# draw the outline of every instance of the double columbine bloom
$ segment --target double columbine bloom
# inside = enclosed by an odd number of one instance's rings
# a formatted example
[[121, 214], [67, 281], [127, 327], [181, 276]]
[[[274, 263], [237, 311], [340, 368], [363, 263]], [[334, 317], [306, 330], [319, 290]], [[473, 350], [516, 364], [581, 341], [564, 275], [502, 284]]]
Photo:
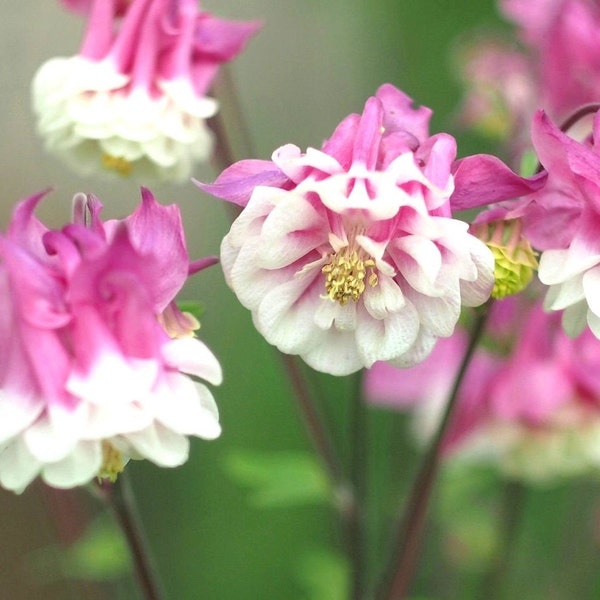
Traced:
[[64, 0], [66, 7], [88, 13], [88, 26], [80, 53], [75, 57], [50, 59], [39, 68], [32, 85], [33, 107], [38, 119], [37, 126], [48, 150], [60, 156], [83, 175], [105, 172], [134, 177], [147, 183], [151, 180], [180, 181], [189, 177], [194, 163], [210, 158], [213, 139], [204, 121], [218, 111], [217, 101], [207, 96], [208, 89], [221, 64], [235, 57], [258, 28], [258, 23], [238, 23], [219, 19], [199, 10], [195, 0]]
[[178, 207], [158, 205], [148, 190], [143, 190], [140, 208], [124, 220], [101, 222], [99, 200], [81, 195], [75, 198], [74, 222], [59, 230], [48, 229], [32, 214], [42, 195], [23, 200], [16, 208], [5, 236], [0, 237], [0, 282], [2, 307], [0, 321], [0, 485], [19, 492], [39, 474], [50, 486], [69, 487], [82, 484], [97, 476], [115, 477], [129, 458], [146, 458], [163, 467], [183, 464], [188, 454], [188, 434], [212, 440], [220, 434], [217, 410], [210, 390], [202, 383], [195, 383], [186, 373], [216, 385], [221, 381], [221, 368], [209, 349], [193, 335], [198, 322], [177, 308], [173, 299], [191, 273], [208, 263], [189, 263]]
[[[284, 353], [298, 354], [315, 369], [340, 376], [382, 360], [401, 366], [410, 366], [426, 358], [438, 338], [451, 336], [463, 305], [476, 306], [487, 300], [494, 282], [494, 259], [489, 249], [469, 232], [467, 224], [452, 218], [451, 198], [456, 189], [453, 174], [456, 145], [453, 137], [443, 133], [430, 136], [427, 129], [431, 111], [426, 108], [413, 109], [409, 98], [391, 85], [384, 85], [366, 103], [362, 115], [354, 114], [344, 119], [320, 151], [310, 147], [305, 154], [291, 144], [275, 150], [271, 161], [249, 160], [239, 162], [223, 172], [213, 185], [200, 185], [205, 191], [245, 207], [222, 243], [221, 256], [226, 279], [244, 306], [251, 310], [257, 329]], [[469, 198], [485, 193], [470, 174], [472, 168], [485, 170], [490, 160], [472, 157], [476, 163], [463, 165], [461, 206], [469, 205]], [[496, 167], [501, 180], [520, 189], [529, 185], [503, 167]], [[500, 182], [486, 189], [497, 199], [505, 190]]]

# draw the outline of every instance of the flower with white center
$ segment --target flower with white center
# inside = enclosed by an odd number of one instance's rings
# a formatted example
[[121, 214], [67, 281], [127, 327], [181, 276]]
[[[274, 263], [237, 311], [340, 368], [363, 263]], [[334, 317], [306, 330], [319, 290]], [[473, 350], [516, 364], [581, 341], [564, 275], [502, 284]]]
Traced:
[[20, 492], [38, 475], [51, 486], [70, 487], [87, 483], [96, 476], [114, 478], [130, 458], [146, 458], [163, 467], [182, 465], [188, 457], [189, 434], [210, 440], [221, 434], [217, 409], [210, 389], [188, 375], [218, 385], [221, 381], [221, 367], [209, 349], [191, 334], [198, 322], [178, 310], [173, 300], [191, 272], [213, 261], [189, 264], [178, 207], [158, 205], [148, 190], [143, 190], [143, 204], [125, 220], [102, 222], [99, 216], [101, 205], [94, 197], [77, 196], [74, 222], [59, 230], [48, 229], [32, 214], [42, 195], [32, 197], [18, 204], [5, 236], [0, 237], [0, 413], [0, 486]]
[[257, 23], [239, 23], [221, 20], [199, 11], [196, 0], [134, 0], [126, 4], [121, 0], [87, 0], [66, 4], [72, 9], [89, 12], [88, 28], [79, 55], [68, 58], [54, 58], [43, 64], [35, 75], [32, 86], [33, 108], [37, 118], [37, 128], [49, 151], [60, 156], [83, 176], [101, 172], [135, 177], [146, 182], [151, 180], [180, 181], [188, 179], [195, 163], [209, 159], [212, 151], [212, 137], [205, 120], [215, 115], [219, 104], [205, 95], [220, 65], [236, 56], [258, 27]]
[[493, 286], [494, 261], [490, 249], [468, 232], [468, 225], [451, 217], [450, 198], [455, 188], [451, 170], [455, 156], [455, 140], [447, 134], [428, 135], [429, 108], [412, 109], [410, 99], [391, 85], [384, 85], [367, 101], [362, 115], [347, 116], [320, 150], [309, 148], [305, 154], [291, 144], [274, 152], [272, 161], [244, 160], [225, 170], [213, 185], [200, 185], [207, 192], [245, 207], [222, 243], [221, 259], [226, 279], [244, 306], [251, 310], [256, 327], [265, 338], [285, 353], [298, 354], [314, 369], [338, 375], [348, 374], [381, 360], [408, 367], [426, 358], [437, 338], [451, 336], [463, 305], [476, 306], [486, 301]]

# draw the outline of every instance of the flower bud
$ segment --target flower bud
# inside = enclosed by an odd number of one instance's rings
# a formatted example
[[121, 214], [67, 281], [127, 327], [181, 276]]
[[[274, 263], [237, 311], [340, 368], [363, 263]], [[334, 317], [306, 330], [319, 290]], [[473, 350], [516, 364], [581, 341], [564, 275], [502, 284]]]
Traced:
[[519, 218], [510, 220], [476, 224], [471, 229], [473, 234], [484, 242], [490, 249], [494, 257], [495, 265], [494, 269], [495, 283], [491, 295], [494, 299], [501, 299], [507, 296], [519, 293], [528, 285], [538, 264], [535, 252], [528, 241], [522, 234], [522, 224]]

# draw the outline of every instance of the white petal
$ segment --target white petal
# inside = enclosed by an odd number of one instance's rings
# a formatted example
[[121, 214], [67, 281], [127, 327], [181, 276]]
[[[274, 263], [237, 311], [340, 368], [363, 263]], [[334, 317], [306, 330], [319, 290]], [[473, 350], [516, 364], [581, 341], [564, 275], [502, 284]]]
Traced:
[[42, 416], [23, 433], [23, 438], [31, 454], [42, 462], [54, 462], [62, 459], [73, 450], [79, 440], [85, 424], [86, 414], [85, 406], [81, 406], [73, 410], [63, 409], [62, 407], [50, 406], [47, 414]]
[[328, 234], [325, 219], [301, 196], [291, 192], [284, 196], [268, 216], [263, 225], [261, 233], [261, 245], [258, 252], [257, 259], [261, 268], [276, 269], [290, 264], [302, 258], [321, 245], [327, 243]]
[[14, 492], [21, 493], [25, 488], [38, 474], [42, 465], [28, 450], [22, 439], [18, 437], [4, 447], [0, 447], [0, 484], [5, 488]]
[[128, 434], [123, 436], [133, 447], [142, 456], [150, 460], [159, 466], [166, 467], [173, 467], [181, 465], [187, 460], [189, 452], [189, 442], [186, 437], [177, 433], [158, 423], [156, 423], [142, 431]]
[[196, 384], [187, 377], [179, 374], [171, 374], [166, 384], [154, 395], [153, 408], [156, 419], [166, 427], [179, 434], [192, 435], [211, 440], [216, 438], [220, 435], [221, 431], [217, 406], [211, 393], [204, 385]]
[[359, 353], [365, 366], [370, 367], [377, 360], [387, 361], [401, 356], [411, 348], [417, 337], [420, 325], [417, 312], [411, 303], [407, 303], [401, 311], [389, 314], [385, 319], [379, 320], [374, 319], [364, 310], [360, 312], [356, 334], [356, 341]]
[[295, 278], [281, 285], [277, 286], [264, 296], [261, 302], [257, 312], [253, 314], [255, 325], [260, 333], [272, 344], [277, 346], [284, 353], [298, 354], [307, 351], [315, 345], [318, 331], [313, 322], [313, 318], [319, 304], [325, 301], [320, 298], [318, 292], [318, 285], [311, 287], [311, 282], [308, 276]]
[[156, 360], [145, 360], [127, 361], [122, 355], [107, 351], [96, 359], [92, 368], [89, 373], [72, 372], [66, 384], [66, 389], [75, 396], [97, 405], [121, 405], [143, 396], [151, 390], [157, 378], [159, 366]]
[[163, 346], [162, 350], [162, 354], [167, 364], [185, 373], [193, 375], [209, 382], [214, 385], [220, 385], [222, 382], [222, 370], [220, 364], [214, 355], [203, 342], [195, 338], [173, 339]]
[[569, 337], [575, 338], [582, 333], [586, 326], [587, 322], [588, 308], [586, 303], [582, 301], [565, 309], [562, 316], [562, 327]]
[[5, 389], [0, 389], [0, 444], [1, 444], [26, 428], [33, 423], [43, 410], [45, 406], [45, 402], [41, 398], [30, 396], [20, 395]]
[[585, 298], [585, 293], [583, 283], [583, 277], [579, 275], [571, 278], [560, 284], [554, 285], [549, 288], [544, 304], [544, 307], [548, 310], [562, 310], [567, 307], [579, 302]]
[[587, 315], [587, 323], [590, 329], [596, 338], [600, 339], [600, 317], [588, 310]]
[[381, 319], [386, 317], [389, 313], [398, 312], [404, 307], [406, 301], [400, 287], [395, 280], [384, 274], [378, 273], [378, 282], [376, 286], [367, 286], [363, 295], [363, 299], [365, 307], [371, 316], [376, 319]]
[[598, 266], [587, 271], [583, 276], [582, 286], [589, 308], [595, 315], [600, 316], [600, 269]]
[[431, 240], [418, 236], [410, 235], [399, 239], [393, 244], [408, 256], [398, 266], [399, 270], [413, 288], [419, 292], [429, 295], [437, 294], [437, 290], [436, 281], [442, 265], [442, 258], [439, 248]]
[[354, 332], [344, 332], [336, 329], [332, 329], [322, 336], [319, 343], [311, 350], [301, 355], [307, 364], [317, 370], [326, 373], [334, 375], [347, 375], [357, 371], [365, 365], [357, 350]]
[[424, 361], [429, 355], [435, 346], [437, 338], [424, 330], [422, 328], [417, 339], [411, 348], [404, 354], [396, 359], [388, 361], [393, 366], [400, 368], [404, 368], [411, 367]]
[[101, 444], [98, 440], [91, 442], [80, 442], [73, 450], [70, 454], [60, 461], [44, 465], [41, 475], [45, 482], [52, 486], [59, 488], [69, 488], [85, 484], [93, 479], [98, 473], [102, 464], [102, 453]]

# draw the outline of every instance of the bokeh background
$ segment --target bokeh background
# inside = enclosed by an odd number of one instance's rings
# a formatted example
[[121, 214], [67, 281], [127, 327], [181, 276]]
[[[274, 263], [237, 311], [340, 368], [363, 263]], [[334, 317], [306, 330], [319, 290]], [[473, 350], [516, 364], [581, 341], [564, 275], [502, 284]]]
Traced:
[[[277, 354], [253, 331], [249, 313], [238, 305], [217, 267], [193, 280], [181, 298], [199, 300], [204, 306], [201, 335], [223, 363], [226, 381], [215, 391], [225, 432], [217, 442], [193, 441], [190, 462], [176, 470], [161, 470], [146, 462], [128, 466], [143, 521], [168, 600], [344, 600], [344, 563], [333, 508], [322, 500], [321, 479], [310, 463], [310, 447]], [[489, 142], [460, 131], [456, 118], [461, 92], [452, 61], [458, 38], [468, 38], [474, 30], [506, 31], [492, 0], [432, 0], [425, 2], [394, 0], [251, 0], [237, 3], [209, 0], [204, 8], [229, 19], [263, 19], [264, 28], [230, 69], [257, 157], [266, 158], [283, 143], [318, 147], [347, 113], [361, 111], [365, 99], [388, 80], [434, 111], [432, 131], [449, 131], [459, 138], [459, 154], [493, 150]], [[600, 598], [600, 487], [597, 480], [578, 480], [540, 489], [508, 485], [488, 470], [446, 469], [439, 484], [414, 599], [517, 598], [528, 600]], [[126, 554], [98, 502], [84, 490], [57, 492], [35, 483], [20, 497], [0, 490], [0, 597], [8, 600], [138, 598], [127, 569]], [[104, 201], [106, 216], [122, 216], [138, 204], [139, 192], [134, 182], [79, 179], [43, 151], [29, 107], [29, 83], [38, 66], [50, 57], [76, 53], [81, 36], [82, 20], [62, 10], [57, 0], [0, 3], [0, 163], [2, 171], [0, 222], [4, 228], [15, 200], [50, 186], [55, 189], [39, 215], [56, 226], [68, 220], [72, 194], [91, 190]], [[373, 546], [383, 550], [387, 524], [412, 478], [418, 456], [402, 415], [380, 410], [369, 415], [369, 461], [373, 467], [370, 521], [375, 532]], [[192, 185], [152, 187], [160, 202], [181, 204], [191, 256], [215, 254], [228, 227], [229, 212], [217, 201], [203, 195]], [[325, 408], [341, 441], [348, 432], [349, 383], [320, 376]], [[256, 486], [266, 472], [288, 482], [287, 500], [278, 500]], [[503, 537], [512, 535], [514, 545], [507, 571], [495, 572], [496, 551]], [[505, 507], [519, 504], [518, 528], [498, 527]], [[196, 178], [209, 181], [217, 174], [208, 166], [197, 169]], [[225, 119], [232, 115], [228, 98], [223, 98]], [[375, 551], [371, 564], [375, 571], [382, 556]], [[238, 159], [248, 148], [238, 143]]]

